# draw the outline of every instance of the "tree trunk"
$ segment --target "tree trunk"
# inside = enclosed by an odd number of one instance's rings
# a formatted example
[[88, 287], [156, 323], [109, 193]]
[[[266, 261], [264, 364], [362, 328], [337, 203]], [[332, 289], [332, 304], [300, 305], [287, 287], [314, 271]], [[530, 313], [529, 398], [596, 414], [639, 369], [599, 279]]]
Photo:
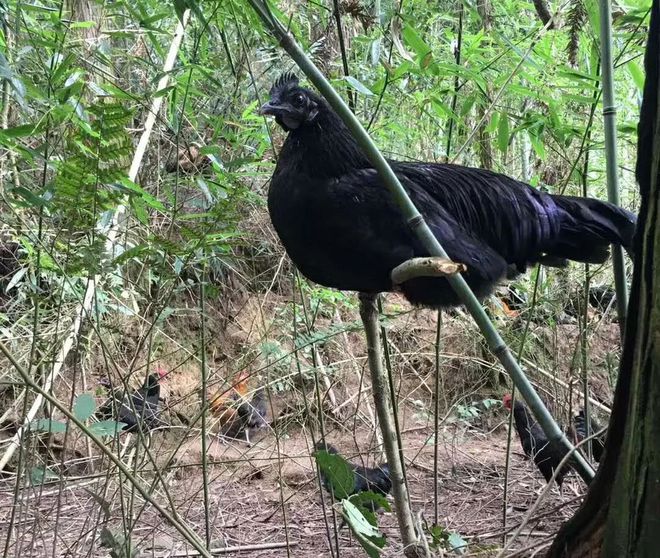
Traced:
[[549, 558], [603, 557], [610, 558], [659, 556], [660, 550], [660, 401], [660, 251], [660, 113], [658, 109], [658, 93], [660, 89], [660, 0], [654, 0], [645, 62], [646, 81], [639, 125], [637, 175], [642, 201], [635, 248], [636, 258], [622, 360], [607, 440], [604, 460], [580, 509], [560, 530], [548, 554]]

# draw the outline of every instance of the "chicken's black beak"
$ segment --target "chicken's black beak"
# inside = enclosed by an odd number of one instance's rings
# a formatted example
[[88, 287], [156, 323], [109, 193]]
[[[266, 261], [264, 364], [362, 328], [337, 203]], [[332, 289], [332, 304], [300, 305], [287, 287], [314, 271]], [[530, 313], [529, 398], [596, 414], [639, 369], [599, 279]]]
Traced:
[[258, 113], [261, 115], [269, 115], [276, 116], [280, 114], [286, 110], [282, 105], [273, 104], [273, 103], [269, 101], [260, 107]]

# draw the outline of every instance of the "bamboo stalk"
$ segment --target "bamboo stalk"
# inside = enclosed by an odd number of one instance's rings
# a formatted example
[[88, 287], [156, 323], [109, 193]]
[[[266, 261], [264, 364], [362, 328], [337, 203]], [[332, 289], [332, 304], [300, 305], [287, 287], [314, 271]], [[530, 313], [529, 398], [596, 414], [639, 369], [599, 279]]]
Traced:
[[[272, 14], [262, 0], [249, 0], [252, 7], [287, 52], [330, 104], [343, 121], [377, 171], [399, 207], [410, 228], [431, 256], [449, 259], [447, 254], [433, 234], [385, 159], [360, 123], [320, 71], [310, 60], [295, 40]], [[572, 451], [574, 447], [556, 423], [511, 353], [508, 347], [489, 319], [484, 309], [461, 275], [454, 275], [446, 278], [470, 313], [487, 341], [490, 348], [509, 374], [537, 419], [549, 439], [557, 441], [567, 452]], [[593, 469], [579, 453], [575, 458], [575, 468], [586, 483], [590, 482], [594, 475]]]
[[[614, 103], [613, 67], [612, 54], [612, 24], [610, 0], [600, 0], [601, 71], [603, 98], [603, 112], [605, 143], [605, 153], [608, 201], [615, 205], [620, 205], [618, 178], [617, 143], [616, 120], [616, 107]], [[619, 323], [622, 340], [626, 320], [628, 299], [625, 264], [622, 246], [612, 246], [612, 254]]]
[[[75, 315], [69, 332], [55, 358], [52, 369], [46, 378], [42, 387], [44, 392], [50, 392], [54, 381], [60, 373], [69, 352], [78, 336], [80, 328], [85, 317], [90, 314], [95, 296], [96, 289], [101, 276], [89, 277], [82, 303], [76, 308]], [[136, 178], [158, 113], [163, 101], [163, 97], [159, 96], [154, 99], [129, 171], [129, 177], [133, 182]], [[40, 393], [36, 398], [25, 417], [23, 423], [12, 438], [0, 461], [0, 471], [5, 467], [20, 444], [26, 430], [43, 404], [44, 398]], [[182, 41], [186, 22], [189, 16], [189, 9], [178, 24], [163, 69], [163, 77], [158, 81], [157, 90], [163, 90], [169, 81], [169, 76]], [[107, 234], [107, 244], [109, 257], [113, 257], [115, 245], [123, 221], [121, 217], [125, 210], [125, 205], [120, 205], [116, 208], [112, 226]]]
[[406, 556], [424, 556], [423, 547], [419, 546], [415, 532], [415, 524], [409, 501], [407, 487], [404, 479], [393, 415], [392, 402], [386, 376], [382, 362], [382, 350], [378, 322], [377, 295], [360, 293], [360, 314], [364, 324], [367, 343], [367, 350], [373, 388], [374, 401], [381, 431], [383, 435], [383, 441], [392, 484], [392, 492], [395, 502], [395, 508]]

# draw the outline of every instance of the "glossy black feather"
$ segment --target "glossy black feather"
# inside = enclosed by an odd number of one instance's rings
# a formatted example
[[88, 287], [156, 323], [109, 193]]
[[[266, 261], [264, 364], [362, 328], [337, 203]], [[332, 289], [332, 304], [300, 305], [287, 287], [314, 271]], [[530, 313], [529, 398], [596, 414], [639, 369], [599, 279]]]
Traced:
[[[587, 437], [586, 418], [585, 420], [584, 410], [580, 410], [580, 412], [574, 417], [573, 422], [576, 438], [576, 443], [583, 441]], [[604, 452], [605, 444], [605, 436], [604, 434], [592, 439], [591, 447], [593, 457], [596, 462], [600, 463]], [[590, 416], [590, 424], [589, 435], [599, 432], [602, 428], [594, 418]]]
[[130, 432], [137, 430], [143, 426], [150, 429], [160, 425], [159, 415], [160, 379], [158, 374], [150, 374], [142, 387], [129, 394], [116, 390], [97, 411], [96, 416], [103, 420], [113, 420], [127, 424], [123, 431]]
[[[533, 460], [535, 464], [548, 483], [566, 453], [558, 443], [549, 441], [539, 424], [535, 421], [527, 407], [519, 401], [515, 401], [513, 406], [514, 422], [525, 455]], [[557, 485], [561, 486], [564, 477], [570, 469], [570, 461], [558, 474], [556, 478]]]
[[[263, 107], [265, 113], [275, 115], [277, 120], [289, 133], [280, 155], [268, 194], [268, 206], [272, 222], [290, 257], [306, 277], [324, 286], [371, 293], [394, 290], [389, 274], [393, 268], [409, 258], [429, 255], [403, 220], [398, 207], [338, 116], [320, 96], [300, 86], [289, 77], [274, 85], [271, 91], [273, 102]], [[563, 264], [566, 258], [586, 262], [603, 262], [607, 256], [610, 243], [631, 247], [636, 219], [631, 213], [602, 201], [550, 195], [504, 175], [484, 170], [455, 165], [390, 161], [393, 170], [451, 259], [468, 265], [464, 277], [479, 297], [489, 294], [499, 280], [541, 260]], [[458, 299], [445, 279], [420, 278], [405, 282], [400, 288], [412, 304], [440, 307], [458, 304]]]

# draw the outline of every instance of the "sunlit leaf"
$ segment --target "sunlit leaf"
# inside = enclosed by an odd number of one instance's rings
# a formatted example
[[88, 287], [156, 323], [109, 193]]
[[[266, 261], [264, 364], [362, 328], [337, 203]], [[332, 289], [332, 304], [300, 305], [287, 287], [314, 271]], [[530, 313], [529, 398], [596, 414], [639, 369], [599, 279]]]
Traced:
[[94, 413], [96, 406], [95, 400], [91, 394], [85, 393], [76, 397], [73, 407], [73, 412], [77, 419], [84, 421], [91, 417]]
[[63, 433], [67, 431], [67, 424], [61, 421], [51, 419], [47, 418], [43, 418], [34, 421], [30, 424], [30, 428], [33, 430], [54, 433]]

